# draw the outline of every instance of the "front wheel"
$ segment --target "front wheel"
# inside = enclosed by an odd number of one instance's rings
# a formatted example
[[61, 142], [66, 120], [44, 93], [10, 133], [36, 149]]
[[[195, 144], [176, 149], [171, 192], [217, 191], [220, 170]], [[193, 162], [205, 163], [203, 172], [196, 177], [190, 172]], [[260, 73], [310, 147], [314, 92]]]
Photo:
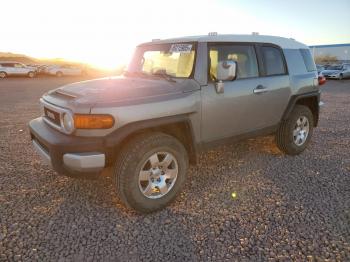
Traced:
[[0, 78], [6, 78], [7, 76], [6, 72], [1, 71], [0, 74]]
[[125, 205], [143, 213], [149, 213], [163, 208], [170, 203], [174, 199], [184, 183], [186, 176], [188, 165], [188, 157], [187, 152], [183, 145], [175, 138], [166, 134], [160, 133], [150, 133], [139, 135], [135, 137], [121, 150], [114, 167], [114, 176], [115, 186], [118, 194]]
[[342, 80], [343, 78], [343, 74], [340, 74], [339, 76], [339, 80]]
[[291, 155], [295, 155], [299, 154], [304, 151], [310, 141], [312, 135], [314, 123], [313, 117], [312, 113], [308, 107], [301, 105], [296, 105], [287, 120], [282, 121], [277, 131], [276, 136], [276, 143], [279, 149], [285, 153]]

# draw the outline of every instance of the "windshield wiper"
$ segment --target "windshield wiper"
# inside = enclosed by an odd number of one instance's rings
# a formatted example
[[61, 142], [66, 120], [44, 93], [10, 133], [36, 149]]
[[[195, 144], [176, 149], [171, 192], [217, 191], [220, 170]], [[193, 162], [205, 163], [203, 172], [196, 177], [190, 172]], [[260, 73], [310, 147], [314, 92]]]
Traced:
[[145, 77], [146, 75], [146, 77], [148, 76], [149, 78], [149, 74], [146, 73], [141, 71], [124, 71], [124, 73], [126, 76], [130, 76], [130, 77], [134, 76], [138, 76]]
[[171, 75], [167, 74], [165, 70], [157, 70], [159, 71], [155, 71], [157, 72], [150, 74], [154, 76], [159, 76], [165, 79], [170, 82], [176, 82]]

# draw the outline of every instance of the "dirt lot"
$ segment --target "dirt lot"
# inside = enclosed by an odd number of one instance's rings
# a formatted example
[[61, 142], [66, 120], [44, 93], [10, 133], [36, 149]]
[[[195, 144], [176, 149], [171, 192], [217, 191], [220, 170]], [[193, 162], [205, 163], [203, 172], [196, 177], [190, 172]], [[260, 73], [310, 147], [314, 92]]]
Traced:
[[[27, 128], [27, 122], [39, 115], [38, 98], [46, 91], [69, 82], [77, 81], [77, 78], [41, 78], [35, 79], [13, 78], [0, 81], [0, 240], [0, 260], [78, 261], [82, 260], [146, 261], [153, 260], [186, 261], [261, 260], [274, 259], [305, 261], [333, 260], [350, 261], [350, 80], [330, 81], [323, 88], [322, 100], [326, 103], [322, 109], [319, 126], [315, 131], [310, 147], [300, 156], [292, 157], [281, 154], [273, 143], [273, 137], [253, 139], [217, 149], [201, 155], [199, 165], [191, 168], [188, 181], [183, 192], [172, 205], [160, 212], [148, 215], [140, 215], [124, 208], [115, 195], [110, 179], [106, 178], [95, 181], [84, 181], [58, 176], [43, 165], [32, 149]], [[230, 194], [234, 192], [238, 195], [234, 200]]]

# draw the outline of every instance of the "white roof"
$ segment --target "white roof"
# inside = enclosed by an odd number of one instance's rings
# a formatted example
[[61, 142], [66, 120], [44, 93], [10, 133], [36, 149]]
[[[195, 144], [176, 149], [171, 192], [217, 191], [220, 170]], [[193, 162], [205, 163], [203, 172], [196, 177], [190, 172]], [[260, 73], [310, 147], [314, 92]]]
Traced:
[[294, 40], [295, 39], [290, 39], [282, 37], [263, 35], [242, 35], [224, 34], [222, 35], [209, 35], [195, 36], [191, 36], [176, 38], [156, 40], [142, 44], [140, 45], [155, 44], [167, 43], [186, 42], [250, 42], [265, 43], [269, 43], [277, 45], [285, 49], [298, 49], [302, 48], [304, 49], [308, 49], [308, 46]]

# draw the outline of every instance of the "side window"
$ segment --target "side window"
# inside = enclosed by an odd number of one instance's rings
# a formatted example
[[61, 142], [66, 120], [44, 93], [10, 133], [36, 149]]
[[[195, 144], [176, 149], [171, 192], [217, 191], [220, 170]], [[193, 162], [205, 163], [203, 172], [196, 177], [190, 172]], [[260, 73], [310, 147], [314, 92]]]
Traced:
[[312, 71], [316, 71], [316, 69], [314, 61], [310, 52], [310, 50], [306, 49], [300, 49], [300, 52], [303, 58], [305, 65], [307, 69], [307, 71], [311, 72]]
[[273, 47], [267, 46], [263, 46], [261, 49], [262, 53], [264, 68], [265, 66], [265, 71], [267, 76], [278, 75], [286, 74], [286, 69], [280, 49]]
[[237, 79], [241, 79], [255, 77], [259, 76], [256, 54], [253, 46], [247, 45], [232, 45], [227, 44], [223, 45], [215, 45], [209, 46], [209, 60], [210, 68], [209, 72], [211, 80], [215, 81], [217, 78], [217, 66], [219, 62], [226, 60], [232, 60], [237, 62]]

